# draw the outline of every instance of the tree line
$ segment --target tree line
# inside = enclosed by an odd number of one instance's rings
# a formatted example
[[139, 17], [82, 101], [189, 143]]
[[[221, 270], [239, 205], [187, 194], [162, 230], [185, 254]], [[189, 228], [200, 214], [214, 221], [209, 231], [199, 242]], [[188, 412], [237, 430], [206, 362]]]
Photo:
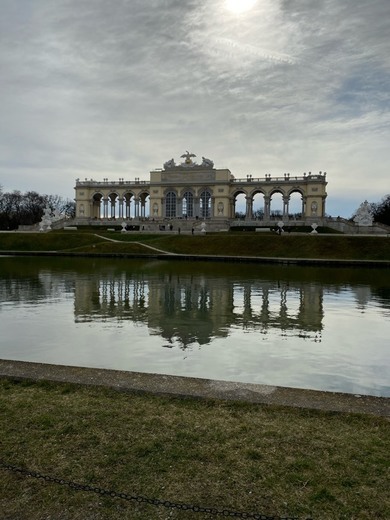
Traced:
[[0, 186], [0, 230], [14, 230], [23, 225], [33, 225], [40, 222], [44, 213], [46, 207], [50, 208], [52, 213], [57, 212], [65, 217], [72, 218], [75, 216], [75, 202], [69, 199], [65, 199], [58, 195], [43, 195], [33, 191], [28, 191], [24, 193], [17, 190], [10, 192], [4, 192]]
[[383, 224], [390, 225], [390, 194], [387, 194], [382, 200], [381, 202], [377, 203], [371, 203], [370, 205], [372, 214], [375, 222], [378, 222]]

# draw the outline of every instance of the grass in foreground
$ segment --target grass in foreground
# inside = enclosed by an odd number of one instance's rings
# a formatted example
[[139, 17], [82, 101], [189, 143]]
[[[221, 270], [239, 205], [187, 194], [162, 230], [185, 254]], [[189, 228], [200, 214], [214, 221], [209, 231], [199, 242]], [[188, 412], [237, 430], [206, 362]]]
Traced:
[[[66, 384], [14, 382], [3, 380], [0, 385], [1, 458], [7, 462], [46, 474], [117, 491], [200, 505], [273, 515], [320, 519], [384, 519], [390, 517], [389, 491], [387, 478], [389, 435], [388, 421], [380, 417], [330, 413], [239, 403], [195, 400], [120, 393], [110, 390]], [[7, 512], [6, 518], [106, 519], [166, 519], [215, 518], [208, 515], [127, 502], [78, 491], [0, 470], [0, 511]]]

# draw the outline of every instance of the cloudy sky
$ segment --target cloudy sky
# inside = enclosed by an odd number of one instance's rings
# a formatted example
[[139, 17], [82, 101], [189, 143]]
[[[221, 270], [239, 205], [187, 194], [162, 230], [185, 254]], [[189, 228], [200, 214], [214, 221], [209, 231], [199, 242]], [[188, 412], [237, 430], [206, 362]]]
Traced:
[[0, 0], [0, 104], [0, 183], [4, 190], [31, 190], [73, 198], [75, 178], [149, 179], [149, 172], [173, 157], [177, 161], [185, 150], [213, 159], [217, 168], [228, 167], [236, 178], [274, 174], [326, 171], [328, 180], [327, 213], [349, 217], [365, 198], [374, 203], [390, 192], [390, 0], [382, 0], [84, 0]]

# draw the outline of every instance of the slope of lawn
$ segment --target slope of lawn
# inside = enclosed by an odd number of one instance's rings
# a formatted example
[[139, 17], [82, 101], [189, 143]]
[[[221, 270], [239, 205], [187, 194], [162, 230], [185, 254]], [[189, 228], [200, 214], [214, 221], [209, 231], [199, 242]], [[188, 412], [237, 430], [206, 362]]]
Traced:
[[97, 234], [85, 231], [81, 232], [69, 232], [60, 231], [48, 233], [0, 233], [0, 251], [53, 251], [116, 254], [157, 254], [158, 252], [142, 245], [154, 247], [159, 250], [177, 254], [263, 257], [367, 260], [390, 260], [390, 237], [347, 236], [337, 235], [263, 235], [252, 233], [233, 233], [198, 235], [147, 234], [131, 233], [125, 234], [104, 231]]

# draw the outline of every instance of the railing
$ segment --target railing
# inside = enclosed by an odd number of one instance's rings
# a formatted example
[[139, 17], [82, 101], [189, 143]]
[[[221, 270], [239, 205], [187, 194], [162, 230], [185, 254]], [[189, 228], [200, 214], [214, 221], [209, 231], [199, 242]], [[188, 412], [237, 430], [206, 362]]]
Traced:
[[[319, 181], [324, 181], [326, 178], [326, 172], [319, 172], [319, 174], [311, 174], [310, 171], [307, 175], [305, 174], [299, 176], [295, 176], [288, 173], [283, 176], [272, 176], [266, 173], [265, 177], [253, 177], [250, 173], [244, 178], [232, 178], [227, 182], [240, 184], [247, 183], [252, 183], [254, 184], [259, 183], [278, 182], [276, 183], [285, 182], [296, 182]], [[76, 179], [76, 186], [87, 186], [91, 185], [96, 186], [110, 186], [133, 185], [141, 185], [146, 186], [151, 184], [150, 181], [141, 180], [137, 178], [134, 180], [125, 180], [122, 178], [116, 181], [109, 181], [107, 178], [102, 181], [96, 181], [93, 179], [86, 179], [83, 181], [79, 179]], [[218, 181], [216, 182], [220, 183], [223, 181]], [[170, 183], [172, 181], [165, 181]], [[164, 182], [160, 183], [164, 185]]]
[[272, 176], [269, 174], [264, 177], [260, 177], [255, 178], [249, 174], [245, 178], [233, 179], [229, 182], [236, 183], [253, 183], [276, 182], [303, 182], [320, 180], [321, 181], [325, 180], [326, 176], [326, 172], [317, 174], [314, 175], [310, 173], [308, 175], [304, 174], [300, 176], [295, 176], [290, 174], [286, 174], [282, 177], [278, 176]]
[[145, 181], [137, 179], [133, 180], [128, 180], [120, 179], [117, 181], [106, 180], [100, 181], [96, 181], [93, 179], [85, 179], [83, 182], [76, 178], [76, 186], [87, 186], [91, 185], [96, 186], [106, 186], [119, 185], [117, 186], [126, 185], [150, 185], [150, 181]]
[[300, 216], [298, 217], [278, 215], [273, 215], [266, 217], [250, 217], [234, 218], [229, 222], [233, 225], [257, 225], [263, 223], [269, 223], [271, 222], [276, 223], [282, 220], [285, 224], [292, 223], [301, 223], [315, 221], [322, 221], [321, 217], [316, 218], [318, 219], [313, 219], [313, 217]]

